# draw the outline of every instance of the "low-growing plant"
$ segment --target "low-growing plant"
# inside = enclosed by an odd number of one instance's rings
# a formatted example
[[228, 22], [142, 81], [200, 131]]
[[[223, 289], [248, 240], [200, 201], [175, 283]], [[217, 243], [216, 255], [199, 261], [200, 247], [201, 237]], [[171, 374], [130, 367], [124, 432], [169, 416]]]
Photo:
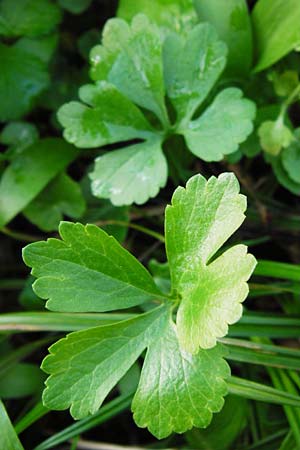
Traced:
[[0, 244], [0, 450], [67, 448], [159, 448], [231, 450], [288, 450], [300, 448], [299, 256], [300, 196], [299, 43], [300, 2], [295, 0], [5, 0], [0, 0]]

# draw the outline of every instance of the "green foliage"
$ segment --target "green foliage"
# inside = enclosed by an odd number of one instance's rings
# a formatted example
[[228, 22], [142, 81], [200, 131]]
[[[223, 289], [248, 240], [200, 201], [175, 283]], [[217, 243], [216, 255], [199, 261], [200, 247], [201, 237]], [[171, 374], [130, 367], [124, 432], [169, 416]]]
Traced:
[[261, 145], [264, 151], [270, 154], [275, 156], [279, 154], [282, 148], [287, 148], [292, 141], [293, 137], [291, 130], [283, 123], [283, 119], [280, 115], [276, 121], [266, 121], [262, 123], [258, 131], [258, 134], [260, 138]]
[[[0, 395], [6, 402], [0, 405], [0, 449], [21, 450], [19, 432], [26, 448], [97, 447], [100, 432], [102, 447], [111, 447], [111, 440], [125, 446], [189, 449], [292, 450], [300, 445], [299, 351], [298, 346], [300, 323], [299, 253], [300, 139], [299, 101], [300, 97], [299, 2], [295, 0], [0, 0], [0, 233]], [[250, 201], [246, 221], [242, 227], [247, 199], [240, 193], [236, 178], [228, 170], [235, 173]], [[38, 367], [48, 346], [55, 342], [41, 365], [48, 377], [43, 395], [44, 372]], [[20, 249], [25, 241], [24, 259], [34, 275], [29, 275], [20, 258]], [[257, 246], [258, 266], [245, 246]], [[136, 430], [135, 423], [165, 441], [158, 443], [147, 432]], [[70, 423], [68, 412], [49, 412], [68, 408], [78, 421]], [[242, 303], [249, 292], [249, 300], [242, 317]], [[131, 405], [134, 421], [127, 416]], [[165, 207], [175, 189], [171, 204]]]
[[5, 170], [0, 181], [0, 229], [27, 206], [57, 174], [61, 172], [79, 153], [77, 149], [60, 139], [54, 138], [46, 138], [38, 141], [25, 149], [15, 157], [9, 166]]
[[47, 67], [43, 61], [31, 52], [18, 46], [18, 41], [16, 44], [9, 46], [0, 43], [0, 58], [1, 62], [0, 83], [0, 94], [2, 99], [0, 107], [0, 122], [18, 119], [30, 110], [36, 97], [46, 88], [49, 82], [49, 76], [47, 72]]
[[43, 384], [45, 376], [41, 370], [36, 365], [27, 363], [19, 363], [12, 367], [6, 371], [4, 377], [0, 377], [0, 397], [3, 399], [20, 398], [32, 395], [40, 394], [43, 388]]
[[92, 0], [58, 0], [58, 2], [61, 7], [74, 14], [79, 14], [86, 10], [90, 5], [92, 2]]
[[16, 450], [24, 450], [24, 449], [20, 442], [12, 424], [11, 423], [4, 406], [0, 399], [0, 427], [1, 431], [0, 438], [0, 444], [1, 448], [5, 449]]
[[[243, 98], [240, 90], [236, 88], [225, 89], [217, 95], [211, 105], [201, 114], [197, 112], [215, 85], [226, 64], [226, 47], [218, 38], [213, 28], [207, 24], [199, 24], [183, 34], [169, 31], [163, 40], [159, 28], [149, 22], [145, 15], [137, 15], [132, 20], [131, 27], [122, 19], [112, 19], [106, 23], [103, 33], [102, 46], [95, 46], [91, 53], [91, 76], [96, 84], [83, 86], [79, 92], [80, 102], [72, 102], [65, 105], [58, 111], [58, 118], [64, 128], [64, 138], [82, 149], [138, 139], [144, 141], [107, 154], [97, 159], [95, 168], [91, 175], [93, 195], [108, 198], [116, 205], [136, 203], [141, 204], [157, 194], [167, 181], [167, 164], [161, 147], [166, 139], [177, 134], [184, 136], [187, 146], [193, 154], [207, 161], [219, 161], [226, 155], [236, 151], [239, 145], [251, 132], [255, 109], [253, 103]], [[176, 112], [176, 119], [173, 124], [165, 102], [166, 93]]]
[[42, 230], [47, 231], [53, 231], [57, 230], [58, 226], [64, 215], [73, 218], [79, 218], [83, 215], [85, 208], [85, 203], [80, 186], [67, 175], [63, 173], [57, 176], [54, 180], [50, 182], [47, 186], [23, 211], [23, 213], [27, 219], [36, 225]]
[[194, 0], [195, 7], [200, 21], [209, 22], [216, 28], [219, 38], [223, 40], [227, 45], [229, 51], [226, 71], [229, 76], [247, 76], [252, 66], [252, 30], [250, 17], [246, 0]]
[[[242, 314], [241, 302], [247, 297], [248, 289], [246, 282], [250, 276], [255, 266], [255, 260], [252, 255], [247, 255], [247, 248], [242, 245], [232, 247], [217, 258], [211, 261], [217, 252], [226, 241], [239, 227], [244, 220], [244, 212], [246, 208], [246, 198], [239, 194], [239, 185], [234, 175], [224, 174], [217, 179], [213, 177], [206, 182], [203, 177], [194, 177], [187, 184], [186, 189], [178, 188], [175, 192], [172, 199], [172, 205], [166, 208], [166, 246], [170, 268], [172, 287], [178, 294], [181, 300], [177, 316], [177, 323], [179, 339], [183, 348], [191, 353], [196, 353], [199, 347], [204, 348], [210, 348], [216, 345], [216, 338], [227, 334], [229, 324], [236, 322]], [[201, 296], [201, 303], [196, 301]]]
[[240, 433], [241, 429], [245, 427], [247, 419], [248, 406], [246, 401], [236, 396], [228, 396], [221, 412], [215, 415], [209, 428], [204, 430], [195, 428], [188, 432], [186, 436], [189, 444], [192, 448], [200, 448], [203, 450], [224, 450], [232, 448], [232, 445]]
[[[224, 350], [215, 340], [227, 333], [227, 324], [236, 322], [241, 314], [240, 302], [244, 300], [248, 291], [246, 282], [255, 267], [255, 260], [252, 255], [246, 255], [247, 249], [244, 245], [235, 246], [210, 261], [214, 255], [243, 221], [246, 204], [245, 197], [241, 196], [236, 178], [230, 174], [223, 174], [217, 179], [213, 177], [208, 180], [198, 175], [189, 180], [185, 189], [180, 187], [175, 191], [171, 206], [167, 206], [165, 223], [167, 254], [170, 266], [172, 285], [171, 295], [160, 292], [147, 270], [114, 239], [95, 226], [63, 222], [60, 226], [61, 240], [54, 239], [29, 245], [24, 250], [24, 261], [32, 268], [32, 273], [37, 279], [33, 288], [39, 296], [48, 300], [47, 308], [57, 311], [109, 311], [146, 303], [150, 311], [111, 325], [101, 326], [72, 333], [52, 346], [49, 355], [43, 362], [43, 370], [50, 375], [44, 395], [45, 406], [54, 409], [69, 409], [76, 419], [96, 412], [109, 392], [124, 375], [147, 347], [147, 352], [138, 387], [132, 405], [135, 421], [140, 427], [147, 427], [158, 438], [166, 437], [173, 431], [181, 433], [194, 426], [206, 427], [212, 419], [212, 413], [220, 411], [223, 405], [223, 396], [227, 393], [226, 380], [231, 372], [224, 360]], [[176, 324], [172, 319], [177, 307]], [[194, 340], [190, 339], [190, 329], [194, 335]]]
[[298, 24], [300, 20], [300, 3], [296, 0], [258, 0], [252, 14], [252, 20], [255, 43], [257, 62], [255, 67], [255, 71], [260, 71], [265, 69], [273, 64], [292, 50], [298, 48], [300, 41], [300, 33]]
[[[34, 285], [35, 292], [42, 298], [48, 299], [47, 306], [50, 310], [63, 311], [96, 311], [100, 312], [130, 307], [144, 302], [160, 295], [150, 275], [142, 265], [112, 237], [96, 226], [76, 224], [66, 222], [62, 222], [59, 229], [63, 241], [55, 239], [50, 239], [46, 242], [29, 245], [24, 251], [24, 258], [27, 264], [34, 268], [32, 274], [38, 278]], [[81, 248], [85, 249], [83, 253], [80, 252]], [[83, 285], [87, 286], [83, 291]]]
[[13, 8], [10, 0], [2, 0], [0, 4], [0, 35], [11, 38], [22, 36], [35, 37], [48, 33], [54, 29], [61, 19], [61, 15], [60, 8], [54, 3], [49, 0], [14, 0]]
[[150, 2], [147, 0], [120, 0], [118, 5], [117, 16], [129, 22], [132, 20], [135, 15], [141, 12], [147, 16], [152, 21], [161, 26], [163, 31], [167, 34], [170, 29], [176, 31], [185, 31], [197, 23], [197, 19], [193, 4], [193, 0], [153, 0]]

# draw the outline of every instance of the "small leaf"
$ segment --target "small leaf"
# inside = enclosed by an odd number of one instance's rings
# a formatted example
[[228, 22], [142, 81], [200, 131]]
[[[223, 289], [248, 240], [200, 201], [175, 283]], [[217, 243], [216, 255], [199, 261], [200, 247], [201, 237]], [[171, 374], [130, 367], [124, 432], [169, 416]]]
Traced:
[[253, 129], [253, 120], [255, 116], [255, 107], [254, 103], [247, 99], [242, 98], [242, 93], [239, 89], [233, 88], [229, 88], [220, 92], [211, 104], [199, 118], [191, 122], [187, 127], [181, 131], [185, 138], [189, 149], [197, 156], [206, 161], [220, 161], [224, 156], [234, 152], [238, 149], [239, 144], [244, 141]]
[[105, 198], [110, 198], [111, 202], [117, 206], [135, 203], [142, 204], [146, 202], [148, 198], [155, 197], [158, 193], [160, 188], [165, 186], [167, 179], [167, 163], [161, 147], [161, 142], [157, 139], [153, 139], [140, 144], [132, 145], [126, 148], [109, 153], [96, 159], [95, 168], [90, 176], [92, 180], [92, 191], [95, 196]]
[[175, 33], [168, 35], [163, 45], [164, 74], [167, 93], [171, 101], [174, 104], [180, 120], [185, 117], [191, 118], [195, 111], [207, 96], [225, 67], [226, 61], [227, 49], [224, 43], [218, 40], [215, 30], [209, 24], [199, 24], [192, 29], [185, 37]]
[[173, 432], [182, 433], [190, 429], [194, 426], [204, 428], [211, 422], [213, 412], [219, 412], [224, 404], [223, 396], [227, 394], [227, 387], [224, 380], [230, 376], [230, 368], [223, 359], [224, 352], [219, 345], [212, 350], [201, 350], [194, 356], [187, 353], [180, 348], [174, 323], [170, 320], [168, 325], [163, 334], [149, 346], [142, 371], [140, 382], [132, 404], [135, 422], [141, 427], [147, 427], [151, 433], [159, 439], [165, 438]]
[[286, 70], [281, 73], [274, 71], [269, 74], [268, 78], [273, 84], [276, 95], [283, 97], [289, 96], [295, 90], [299, 83], [299, 78], [298, 73], [294, 70]]
[[38, 141], [31, 146], [25, 149], [13, 159], [12, 163], [7, 167], [2, 176], [0, 183], [0, 229], [26, 207], [45, 187], [48, 183], [72, 161], [78, 156], [78, 150], [74, 147], [60, 139], [54, 138], [46, 138]]
[[14, 0], [13, 9], [12, 6], [11, 0], [2, 0], [0, 6], [0, 35], [11, 38], [21, 36], [35, 37], [40, 35], [49, 33], [61, 20], [61, 10], [57, 5], [49, 0]]
[[229, 52], [228, 56], [228, 60], [226, 68], [226, 73], [231, 76], [244, 76], [249, 74], [252, 63], [252, 32], [251, 23], [246, 0], [194, 0], [195, 6], [200, 22], [209, 22], [216, 30], [220, 39], [227, 44]]
[[85, 104], [73, 101], [62, 106], [58, 112], [58, 118], [61, 124], [65, 127], [64, 136], [66, 140], [82, 148], [96, 147], [121, 141], [125, 141], [140, 138], [145, 138], [152, 134], [151, 127], [137, 107], [124, 96], [112, 85], [104, 81], [94, 85], [85, 85], [80, 90], [80, 98]]
[[50, 347], [50, 355], [43, 360], [42, 369], [51, 376], [46, 381], [47, 388], [44, 392], [43, 399], [45, 405], [50, 408], [61, 410], [71, 407], [71, 413], [74, 418], [79, 419], [97, 411], [108, 394], [134, 363], [151, 341], [158, 338], [165, 326], [167, 308], [159, 307], [135, 318], [112, 325], [96, 327], [70, 334]]
[[14, 120], [19, 118], [31, 109], [33, 100], [49, 85], [49, 76], [46, 69], [45, 63], [35, 55], [25, 50], [18, 48], [17, 43], [12, 46], [7, 46], [0, 43], [0, 58], [1, 62], [0, 81], [0, 94], [1, 98], [0, 111], [0, 121]]
[[195, 176], [188, 181], [185, 189], [179, 187], [172, 196], [172, 205], [167, 207], [165, 224], [166, 234], [166, 245], [171, 275], [172, 287], [181, 299], [177, 315], [177, 321], [179, 341], [182, 348], [191, 353], [196, 353], [200, 347], [206, 349], [215, 346], [217, 337], [221, 337], [227, 334], [229, 324], [235, 323], [240, 317], [242, 313], [242, 308], [240, 304], [246, 297], [248, 293], [248, 288], [246, 283], [254, 269], [256, 262], [252, 255], [247, 255], [247, 247], [243, 245], [238, 245], [231, 248], [212, 261], [211, 260], [226, 241], [238, 228], [245, 218], [246, 198], [239, 193], [239, 186], [237, 180], [233, 174], [224, 173], [217, 178], [212, 177], [207, 181], [200, 175]]
[[260, 139], [260, 144], [264, 151], [270, 154], [275, 156], [279, 154], [282, 148], [289, 146], [293, 139], [292, 133], [288, 127], [284, 124], [281, 115], [276, 121], [269, 120], [262, 123], [258, 130], [258, 134]]
[[299, 28], [300, 16], [300, 2], [297, 0], [259, 0], [255, 5], [252, 14], [252, 22], [254, 37], [254, 41], [256, 45], [256, 49], [257, 63], [255, 67], [256, 72], [262, 71], [273, 64], [298, 46], [300, 42], [300, 32]]
[[[106, 75], [107, 80], [111, 83], [125, 96], [133, 102], [142, 107], [151, 111], [160, 119], [163, 124], [168, 122], [166, 109], [164, 101], [165, 90], [163, 80], [162, 55], [162, 44], [159, 30], [155, 25], [151, 24], [145, 15], [137, 14], [133, 19], [129, 30], [126, 22], [119, 19], [110, 19], [107, 23], [104, 30], [104, 36], [103, 47], [91, 53], [91, 61], [93, 65], [92, 76], [94, 80], [104, 79], [101, 76]], [[126, 38], [116, 40], [116, 32], [119, 39], [124, 33]], [[99, 78], [97, 71], [98, 66], [101, 74]], [[113, 39], [118, 44], [112, 44]]]
[[35, 125], [31, 123], [18, 121], [8, 123], [2, 130], [0, 137], [0, 143], [9, 146], [8, 150], [6, 151], [6, 155], [10, 157], [7, 159], [13, 159], [16, 155], [20, 153], [27, 147], [31, 145], [38, 140], [39, 136], [39, 132]]
[[144, 267], [112, 237], [107, 235], [103, 230], [94, 225], [85, 226], [68, 222], [60, 222], [59, 233], [63, 240], [49, 238], [47, 242], [39, 242], [28, 245], [24, 250], [23, 256], [26, 264], [33, 268], [32, 274], [39, 279], [34, 283], [34, 290], [42, 299], [49, 299], [46, 305], [49, 310], [60, 311], [87, 312], [91, 311], [98, 312], [127, 308], [162, 296], [156, 287], [152, 278]]
[[282, 164], [284, 168], [293, 182], [300, 184], [300, 127], [294, 133], [297, 139], [291, 143], [288, 147], [282, 150], [281, 157]]
[[285, 169], [283, 165], [282, 158], [282, 154], [278, 155], [279, 156], [274, 156], [267, 154], [266, 153], [267, 159], [267, 160], [271, 165], [274, 173], [279, 183], [292, 193], [298, 196], [300, 195], [300, 183], [296, 182], [293, 180]]
[[62, 219], [64, 214], [69, 217], [77, 219], [82, 215], [85, 209], [85, 202], [79, 185], [64, 173], [59, 175], [27, 206], [23, 212], [26, 218], [36, 225], [41, 229], [45, 231], [53, 231], [57, 230], [59, 223]]
[[58, 0], [58, 2], [61, 7], [74, 14], [80, 14], [86, 10], [89, 7], [92, 2], [92, 0]]

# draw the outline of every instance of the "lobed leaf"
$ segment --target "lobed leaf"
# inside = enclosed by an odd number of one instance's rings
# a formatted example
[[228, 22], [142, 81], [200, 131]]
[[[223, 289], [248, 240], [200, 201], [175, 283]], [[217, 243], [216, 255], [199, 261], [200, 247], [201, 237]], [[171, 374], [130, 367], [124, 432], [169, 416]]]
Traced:
[[181, 119], [186, 117], [191, 118], [196, 110], [207, 96], [216, 82], [225, 67], [226, 61], [227, 49], [225, 44], [219, 40], [215, 31], [209, 24], [198, 24], [184, 36], [177, 33], [169, 34], [164, 42], [163, 50], [164, 72], [165, 83], [168, 96], [176, 109], [178, 115], [177, 119]]
[[166, 437], [173, 432], [182, 433], [190, 429], [194, 426], [204, 428], [208, 426], [212, 418], [212, 413], [220, 411], [224, 402], [223, 397], [227, 392], [227, 387], [224, 380], [230, 376], [230, 370], [223, 358], [224, 352], [220, 345], [210, 350], [200, 350], [195, 356], [183, 351], [179, 344], [175, 325], [170, 318], [164, 333], [149, 346], [142, 371], [140, 382], [132, 404], [132, 409], [134, 413], [134, 419], [140, 427], [147, 427], [151, 433], [159, 439]]
[[159, 307], [135, 318], [107, 326], [101, 326], [69, 334], [66, 338], [59, 341], [50, 347], [50, 355], [43, 360], [42, 368], [45, 372], [51, 375], [46, 382], [47, 387], [43, 396], [44, 403], [48, 408], [61, 410], [71, 407], [71, 413], [74, 418], [79, 419], [96, 412], [110, 391], [125, 374], [147, 346], [153, 339], [157, 339], [164, 328], [167, 316], [167, 308]]
[[227, 88], [219, 93], [211, 104], [198, 119], [190, 122], [186, 129], [181, 130], [184, 136], [188, 147], [195, 155], [206, 161], [220, 161], [223, 157], [236, 151], [240, 143], [244, 141], [253, 129], [253, 122], [255, 115], [255, 107], [254, 103], [247, 99], [242, 98], [242, 92], [236, 88]]
[[92, 191], [96, 197], [109, 198], [114, 205], [128, 205], [133, 203], [142, 204], [146, 202], [148, 198], [155, 197], [158, 193], [160, 188], [164, 187], [167, 181], [167, 163], [161, 147], [161, 143], [159, 139], [155, 138], [142, 143], [133, 145], [123, 149], [108, 153], [96, 159], [94, 171], [90, 175], [92, 182]]
[[197, 18], [193, 4], [193, 0], [153, 0], [150, 2], [147, 0], [120, 0], [118, 5], [117, 16], [130, 22], [136, 14], [143, 12], [152, 21], [159, 25], [166, 34], [171, 30], [183, 32], [197, 23]]
[[59, 229], [61, 240], [51, 238], [46, 242], [39, 242], [28, 245], [24, 250], [23, 255], [25, 263], [32, 268], [32, 274], [38, 278], [34, 285], [34, 289], [38, 296], [44, 299], [49, 299], [46, 305], [48, 309], [56, 311], [90, 312], [88, 311], [100, 312], [126, 308], [143, 303], [163, 296], [156, 287], [152, 278], [145, 268], [113, 238], [95, 225], [88, 225], [84, 226], [78, 223], [61, 222]]
[[245, 217], [244, 212], [246, 208], [246, 198], [240, 194], [238, 182], [233, 174], [224, 173], [217, 178], [212, 177], [207, 181], [200, 175], [196, 175], [189, 180], [185, 189], [180, 187], [173, 193], [172, 204], [166, 208], [165, 232], [166, 236], [166, 247], [170, 268], [172, 287], [178, 294], [180, 301], [177, 317], [178, 334], [180, 345], [187, 351], [195, 354], [199, 348], [210, 348], [216, 345], [216, 339], [227, 334], [229, 324], [236, 322], [242, 314], [241, 302], [245, 299], [248, 293], [247, 281], [254, 269], [256, 263], [253, 255], [247, 255], [247, 248], [243, 245], [234, 246], [216, 258], [216, 253], [226, 241], [242, 223]]
[[96, 147], [121, 141], [125, 141], [140, 138], [145, 138], [152, 134], [151, 127], [138, 108], [112, 85], [104, 81], [92, 85], [86, 85], [81, 88], [79, 94], [83, 103], [73, 101], [62, 106], [58, 112], [58, 118], [61, 124], [65, 127], [64, 136], [66, 140], [81, 148]]
[[93, 66], [92, 76], [94, 80], [103, 79], [104, 74], [108, 82], [112, 83], [121, 93], [133, 102], [142, 107], [151, 111], [164, 123], [168, 122], [164, 98], [165, 92], [163, 80], [162, 53], [162, 44], [159, 30], [155, 25], [151, 24], [145, 15], [139, 14], [133, 18], [130, 29], [126, 22], [120, 19], [110, 19], [105, 27], [104, 32], [103, 47], [93, 51], [91, 59]]
[[194, 0], [195, 6], [200, 22], [209, 22], [216, 30], [220, 39], [227, 44], [229, 50], [226, 68], [226, 75], [233, 77], [248, 76], [251, 68], [253, 55], [252, 42], [252, 30], [248, 7], [246, 0]]

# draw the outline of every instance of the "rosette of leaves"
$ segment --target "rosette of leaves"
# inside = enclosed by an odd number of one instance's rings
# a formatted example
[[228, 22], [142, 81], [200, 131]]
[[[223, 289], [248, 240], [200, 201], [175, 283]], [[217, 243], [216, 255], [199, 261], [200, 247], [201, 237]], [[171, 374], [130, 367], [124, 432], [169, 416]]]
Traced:
[[224, 156], [234, 152], [252, 131], [255, 106], [251, 101], [242, 97], [242, 92], [236, 88], [225, 88], [214, 97], [211, 103], [206, 103], [226, 64], [227, 47], [219, 40], [215, 31], [209, 24], [199, 24], [183, 33], [163, 32], [155, 25], [150, 23], [146, 16], [139, 14], [134, 17], [130, 26], [125, 20], [115, 18], [108, 21], [103, 32], [102, 43], [91, 50], [91, 74], [94, 84], [85, 85], [78, 91], [81, 102], [73, 101], [62, 106], [58, 113], [58, 119], [63, 126], [65, 139], [81, 148], [95, 148], [118, 143], [123, 148], [108, 152], [96, 159], [95, 168], [91, 175], [93, 194], [98, 197], [108, 198], [116, 205], [136, 203], [141, 204], [157, 194], [167, 181], [168, 169], [163, 147], [167, 139], [174, 135], [182, 135], [189, 150], [196, 156], [206, 161], [220, 161]]
[[212, 419], [212, 414], [221, 410], [227, 390], [226, 380], [231, 372], [224, 359], [225, 353], [218, 339], [227, 334], [229, 324], [236, 322], [242, 314], [241, 302], [246, 298], [248, 291], [247, 282], [256, 264], [254, 256], [247, 254], [247, 246], [237, 245], [220, 252], [221, 247], [243, 222], [247, 199], [240, 194], [238, 182], [234, 175], [226, 173], [206, 180], [200, 175], [193, 176], [184, 188], [176, 188], [171, 205], [166, 207], [165, 222], [166, 249], [171, 277], [171, 293], [160, 291], [147, 269], [112, 237], [96, 226], [62, 222], [60, 226], [61, 240], [51, 238], [46, 241], [30, 244], [24, 250], [24, 260], [36, 278], [34, 289], [37, 295], [47, 300], [46, 307], [57, 312], [104, 312], [142, 305], [147, 312], [137, 313], [126, 320], [71, 333], [50, 347], [50, 353], [43, 362], [42, 367], [49, 376], [42, 400], [48, 408], [60, 410], [69, 408], [74, 418], [79, 419], [96, 412], [108, 394], [136, 361], [147, 350], [137, 390], [131, 405], [137, 426], [148, 428], [159, 439], [173, 432], [182, 433], [193, 427], [207, 427]]

